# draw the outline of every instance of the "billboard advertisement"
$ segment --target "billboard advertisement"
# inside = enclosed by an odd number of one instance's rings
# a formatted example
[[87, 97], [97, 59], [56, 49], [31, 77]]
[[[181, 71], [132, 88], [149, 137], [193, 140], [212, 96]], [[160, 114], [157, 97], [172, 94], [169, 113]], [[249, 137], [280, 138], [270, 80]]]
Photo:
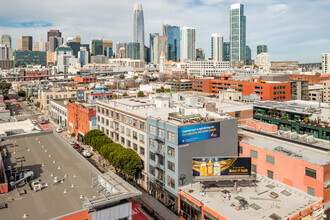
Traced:
[[204, 124], [195, 125], [184, 127], [180, 127], [178, 130], [178, 139], [179, 145], [187, 144], [204, 140], [221, 137], [220, 136], [220, 122], [214, 122], [216, 123]]
[[235, 175], [251, 175], [251, 157], [199, 157], [197, 158], [193, 158], [193, 177], [215, 177]]

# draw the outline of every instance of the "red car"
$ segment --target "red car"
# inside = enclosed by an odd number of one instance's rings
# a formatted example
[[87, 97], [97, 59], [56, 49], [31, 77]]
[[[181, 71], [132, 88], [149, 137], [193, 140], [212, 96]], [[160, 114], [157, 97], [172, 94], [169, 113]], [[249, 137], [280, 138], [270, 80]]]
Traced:
[[76, 143], [77, 144], [75, 144], [72, 146], [76, 149], [79, 149], [80, 147], [80, 145]]

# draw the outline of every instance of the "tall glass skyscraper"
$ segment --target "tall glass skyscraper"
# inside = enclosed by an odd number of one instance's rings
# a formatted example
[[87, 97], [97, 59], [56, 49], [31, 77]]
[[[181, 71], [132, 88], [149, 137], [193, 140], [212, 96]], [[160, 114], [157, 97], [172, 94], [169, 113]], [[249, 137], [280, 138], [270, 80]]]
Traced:
[[257, 48], [257, 55], [261, 53], [268, 53], [268, 49], [267, 45], [258, 45]]
[[154, 38], [157, 36], [159, 36], [159, 33], [150, 33], [149, 40], [150, 56], [150, 62], [153, 62], [154, 60]]
[[223, 61], [230, 61], [230, 42], [223, 42]]
[[167, 37], [168, 41], [168, 53], [167, 58], [168, 60], [179, 61], [180, 59], [180, 27], [176, 26], [173, 26], [166, 24], [164, 25], [163, 26], [163, 36]]
[[1, 37], [1, 44], [3, 44], [7, 45], [7, 46], [10, 50], [12, 47], [12, 43], [11, 36], [7, 34], [3, 34]]
[[251, 54], [251, 49], [247, 44], [246, 47], [246, 60], [245, 64], [248, 65], [252, 65], [252, 54], [251, 56], [252, 52]]
[[246, 18], [244, 15], [244, 5], [242, 4], [233, 4], [232, 6], [231, 4], [230, 17], [230, 63], [233, 64], [237, 61], [241, 61], [246, 62], [246, 53], [245, 55], [246, 49]]
[[223, 61], [223, 38], [219, 33], [215, 33], [211, 35], [211, 59], [214, 61]]
[[93, 39], [91, 42], [90, 51], [91, 49], [91, 56], [103, 55], [103, 40], [99, 40]]
[[128, 58], [136, 60], [134, 59], [140, 59], [140, 44], [135, 42], [130, 42], [132, 43], [127, 43], [125, 47], [125, 57]]
[[196, 41], [196, 29], [191, 27], [184, 27], [182, 28], [181, 29], [181, 34], [180, 39], [181, 45], [180, 52], [180, 60], [184, 62], [184, 60], [190, 60], [192, 61], [196, 59], [196, 49], [195, 45]]
[[139, 49], [140, 54], [140, 58], [142, 61], [145, 57], [144, 52], [145, 43], [144, 45], [144, 18], [142, 4], [136, 4], [134, 5], [133, 16], [133, 42], [139, 43], [140, 45], [140, 51]]

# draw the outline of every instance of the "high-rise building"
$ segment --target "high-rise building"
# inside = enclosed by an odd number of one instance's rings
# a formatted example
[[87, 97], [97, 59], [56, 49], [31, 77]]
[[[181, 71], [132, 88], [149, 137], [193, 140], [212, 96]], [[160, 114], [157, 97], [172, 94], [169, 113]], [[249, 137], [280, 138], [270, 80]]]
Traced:
[[231, 4], [230, 17], [230, 61], [232, 65], [237, 61], [241, 61], [245, 63], [246, 61], [246, 53], [245, 55], [246, 49], [246, 18], [244, 15], [244, 5], [242, 4], [233, 4], [232, 6]]
[[73, 54], [76, 58], [78, 57], [78, 53], [80, 50], [81, 43], [80, 42], [80, 37], [81, 36], [77, 35], [76, 36], [68, 38], [67, 41], [66, 45], [72, 48], [73, 52]]
[[196, 59], [196, 49], [195, 45], [196, 39], [196, 29], [191, 27], [188, 27], [184, 26], [181, 30], [180, 41], [181, 39], [180, 55], [181, 61], [188, 60], [192, 60], [192, 61]]
[[93, 39], [91, 42], [90, 46], [91, 56], [103, 55], [103, 40], [99, 40]]
[[251, 49], [247, 44], [246, 47], [246, 53], [245, 51], [246, 55], [246, 59], [245, 64], [248, 65], [252, 65], [252, 60]]
[[223, 61], [230, 61], [230, 42], [223, 42]]
[[153, 55], [154, 53], [152, 62], [155, 64], [160, 64], [160, 57], [162, 53], [164, 53], [166, 58], [167, 54], [167, 38], [163, 36], [156, 36], [154, 38], [153, 53]]
[[125, 47], [125, 56], [126, 58], [135, 59], [140, 59], [140, 54], [141, 56], [140, 49], [140, 44], [135, 42], [130, 42], [132, 43], [127, 43]]
[[14, 63], [15, 67], [21, 67], [19, 66], [25, 67], [28, 65], [37, 65], [46, 66], [47, 60], [46, 52], [44, 51], [22, 51], [16, 50], [14, 53], [14, 58], [15, 56]]
[[52, 52], [56, 51], [57, 48], [63, 44], [63, 38], [61, 37], [54, 36], [50, 36], [49, 39], [49, 51]]
[[325, 74], [330, 74], [330, 53], [322, 53], [322, 72]]
[[12, 43], [11, 36], [7, 34], [3, 34], [1, 37], [1, 44], [3, 44], [8, 45], [6, 46], [10, 49], [12, 49]]
[[75, 35], [73, 38], [73, 42], [81, 43], [81, 39], [80, 35]]
[[109, 57], [107, 58], [112, 58], [113, 54], [113, 41], [107, 40], [103, 40], [103, 55]]
[[39, 42], [34, 42], [33, 47], [33, 51], [46, 51], [46, 42], [44, 42], [41, 38]]
[[62, 33], [58, 30], [51, 30], [47, 32], [47, 41], [49, 41], [49, 39], [51, 36], [56, 37], [62, 37]]
[[85, 47], [80, 47], [80, 51], [78, 52], [78, 56], [80, 63], [81, 67], [83, 67], [83, 65], [88, 64], [89, 60], [89, 53]]
[[150, 47], [149, 45], [150, 51], [150, 61], [153, 62], [154, 60], [154, 39], [156, 36], [160, 36], [160, 34], [158, 33], [150, 33], [149, 38], [149, 43]]
[[32, 37], [30, 36], [22, 36], [22, 37], [17, 39], [17, 50], [30, 51], [32, 51], [33, 46]]
[[9, 49], [6, 44], [0, 44], [0, 60], [8, 60], [9, 58]]
[[164, 25], [163, 26], [163, 36], [167, 37], [168, 45], [168, 50], [167, 48], [168, 53], [167, 54], [167, 58], [168, 60], [179, 61], [180, 59], [180, 27], [176, 26], [173, 26], [166, 24]]
[[211, 35], [211, 59], [215, 61], [223, 61], [223, 35], [222, 37], [219, 33], [215, 33]]
[[[139, 59], [143, 60], [145, 57], [144, 50], [145, 52], [144, 43], [144, 18], [142, 4], [136, 4], [134, 5], [133, 16], [133, 42], [138, 43], [139, 43], [140, 48], [139, 50], [140, 56], [139, 54]], [[126, 55], [127, 53], [127, 47], [126, 49]]]
[[257, 48], [257, 55], [261, 53], [268, 53], [268, 49], [267, 45], [258, 45]]
[[257, 55], [256, 58], [256, 64], [260, 69], [264, 69], [265, 67], [270, 66], [270, 61], [269, 54], [267, 53], [261, 53]]
[[197, 48], [196, 51], [196, 60], [199, 61], [204, 61], [205, 59], [205, 52], [203, 48]]
[[[116, 57], [119, 58], [119, 51], [121, 48], [125, 48], [126, 44], [127, 43], [123, 43], [117, 42], [116, 45]], [[125, 56], [125, 52], [124, 55], [124, 57], [120, 57], [122, 58], [126, 57]]]

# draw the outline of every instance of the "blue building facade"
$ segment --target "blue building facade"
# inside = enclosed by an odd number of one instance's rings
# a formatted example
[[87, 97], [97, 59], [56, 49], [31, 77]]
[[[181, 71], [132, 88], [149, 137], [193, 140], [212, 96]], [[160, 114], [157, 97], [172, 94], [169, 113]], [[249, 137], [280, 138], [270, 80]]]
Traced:
[[166, 24], [167, 25], [163, 25], [163, 36], [167, 37], [168, 41], [168, 55], [167, 60], [179, 61], [180, 59], [180, 28], [181, 27], [168, 25]]

